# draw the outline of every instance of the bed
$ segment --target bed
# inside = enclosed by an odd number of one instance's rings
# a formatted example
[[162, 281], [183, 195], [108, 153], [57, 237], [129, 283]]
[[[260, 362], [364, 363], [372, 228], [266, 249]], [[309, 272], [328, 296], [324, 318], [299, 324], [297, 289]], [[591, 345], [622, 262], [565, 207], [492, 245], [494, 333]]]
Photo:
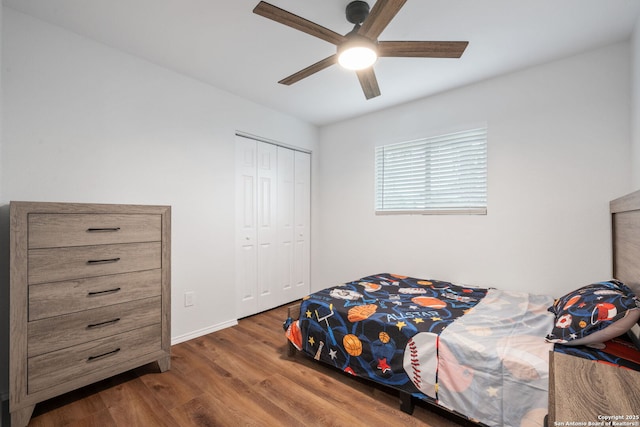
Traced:
[[640, 302], [635, 295], [640, 293], [640, 191], [610, 202], [613, 249], [613, 279], [587, 284], [559, 298], [548, 296], [461, 285], [441, 280], [423, 279], [388, 273], [375, 274], [316, 292], [289, 308], [289, 316], [284, 325], [290, 348], [290, 355], [300, 352], [342, 371], [398, 390], [403, 411], [411, 413], [416, 399], [435, 405], [479, 425], [500, 426], [543, 425], [548, 411], [549, 352], [556, 351], [640, 371], [640, 353], [633, 341], [624, 337], [628, 330], [639, 331]]

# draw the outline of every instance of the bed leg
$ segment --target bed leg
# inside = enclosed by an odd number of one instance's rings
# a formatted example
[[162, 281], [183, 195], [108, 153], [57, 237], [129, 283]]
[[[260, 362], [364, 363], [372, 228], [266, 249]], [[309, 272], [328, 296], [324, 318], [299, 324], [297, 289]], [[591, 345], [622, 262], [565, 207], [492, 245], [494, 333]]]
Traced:
[[411, 394], [406, 392], [401, 391], [400, 394], [400, 400], [401, 402], [400, 409], [404, 412], [410, 415], [412, 415], [414, 410], [414, 402]]
[[[299, 319], [301, 303], [299, 302], [288, 307], [288, 318], [294, 321]], [[287, 338], [288, 348], [287, 355], [290, 357], [294, 357], [297, 352], [296, 348]]]
[[290, 357], [294, 357], [297, 351], [296, 347], [289, 341], [287, 339], [288, 348], [287, 355]]

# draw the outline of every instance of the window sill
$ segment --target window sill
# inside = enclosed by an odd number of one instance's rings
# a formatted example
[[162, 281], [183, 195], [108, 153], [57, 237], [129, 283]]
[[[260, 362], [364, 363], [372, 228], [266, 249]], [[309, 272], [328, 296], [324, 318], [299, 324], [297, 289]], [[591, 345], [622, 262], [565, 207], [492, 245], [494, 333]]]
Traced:
[[487, 208], [465, 208], [461, 209], [438, 209], [416, 210], [391, 210], [375, 211], [375, 215], [487, 215]]

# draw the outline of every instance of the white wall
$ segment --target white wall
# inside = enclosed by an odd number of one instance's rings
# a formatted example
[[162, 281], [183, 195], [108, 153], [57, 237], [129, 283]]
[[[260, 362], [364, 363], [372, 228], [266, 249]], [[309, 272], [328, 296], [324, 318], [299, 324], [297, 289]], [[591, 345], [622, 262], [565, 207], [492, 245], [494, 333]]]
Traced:
[[[377, 113], [321, 128], [322, 164], [321, 219], [323, 228], [319, 265], [314, 285], [316, 289], [369, 274], [388, 272], [554, 295], [581, 285], [610, 277], [611, 261], [608, 202], [630, 190], [629, 103], [629, 43], [624, 43], [490, 80]], [[488, 124], [488, 214], [483, 216], [374, 215], [374, 147], [465, 128], [480, 123]]]
[[[1, 183], [2, 203], [15, 200], [151, 204], [172, 205], [172, 338], [182, 340], [235, 322], [234, 265], [234, 133], [238, 130], [307, 149], [317, 151], [318, 131], [316, 127], [235, 96], [9, 9], [4, 9], [4, 118]], [[185, 291], [195, 292], [195, 307], [184, 308]]]
[[632, 37], [631, 42], [631, 67], [632, 91], [631, 114], [632, 171], [632, 180], [634, 189], [640, 189], [640, 17], [638, 17]]

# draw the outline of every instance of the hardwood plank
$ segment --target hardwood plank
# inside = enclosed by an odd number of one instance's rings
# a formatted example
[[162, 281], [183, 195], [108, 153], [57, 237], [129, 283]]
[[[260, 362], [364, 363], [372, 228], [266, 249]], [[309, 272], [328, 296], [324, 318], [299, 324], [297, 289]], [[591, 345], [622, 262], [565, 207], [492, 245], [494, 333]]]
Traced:
[[177, 423], [163, 406], [159, 398], [157, 393], [147, 387], [139, 376], [131, 380], [123, 382], [111, 388], [108, 388], [100, 392], [100, 397], [102, 398], [117, 426], [129, 426], [133, 427], [138, 426], [142, 427], [151, 425], [156, 426], [175, 426]]
[[[350, 407], [346, 412], [343, 407], [336, 408], [332, 411], [326, 411], [325, 393], [317, 393], [317, 390], [297, 387], [295, 382], [280, 375], [274, 375], [260, 382], [261, 393], [266, 396], [302, 422], [309, 426], [322, 426], [337, 425], [336, 414], [339, 414], [339, 423], [346, 425], [359, 425], [363, 422], [361, 417]], [[296, 390], [294, 394], [290, 390]], [[352, 396], [357, 399], [358, 396]]]
[[178, 424], [182, 426], [195, 426], [210, 427], [222, 425], [216, 409], [216, 402], [213, 402], [203, 396], [201, 397], [197, 397], [188, 402], [184, 405], [174, 408], [171, 412], [171, 414]]
[[56, 419], [53, 417], [34, 419], [28, 426], [47, 427], [57, 427], [61, 426], [70, 427], [117, 427], [116, 423], [107, 409], [105, 409], [98, 412], [90, 414], [79, 419], [66, 420], [62, 419]]
[[[104, 413], [108, 409], [100, 397], [95, 386], [89, 386], [46, 401], [36, 407], [29, 426], [44, 427], [52, 427], [71, 424], [94, 417], [96, 413]], [[108, 419], [104, 425], [109, 425]]]
[[143, 399], [133, 399], [122, 405], [111, 407], [109, 411], [117, 426], [145, 427], [149, 426], [164, 427], [171, 427], [179, 425], [170, 414], [160, 408], [151, 406]]
[[151, 373], [141, 376], [140, 379], [146, 388], [154, 392], [152, 395], [165, 409], [169, 410], [186, 403], [202, 393], [202, 392], [194, 383], [177, 372], [173, 371], [168, 371], [163, 373]]

